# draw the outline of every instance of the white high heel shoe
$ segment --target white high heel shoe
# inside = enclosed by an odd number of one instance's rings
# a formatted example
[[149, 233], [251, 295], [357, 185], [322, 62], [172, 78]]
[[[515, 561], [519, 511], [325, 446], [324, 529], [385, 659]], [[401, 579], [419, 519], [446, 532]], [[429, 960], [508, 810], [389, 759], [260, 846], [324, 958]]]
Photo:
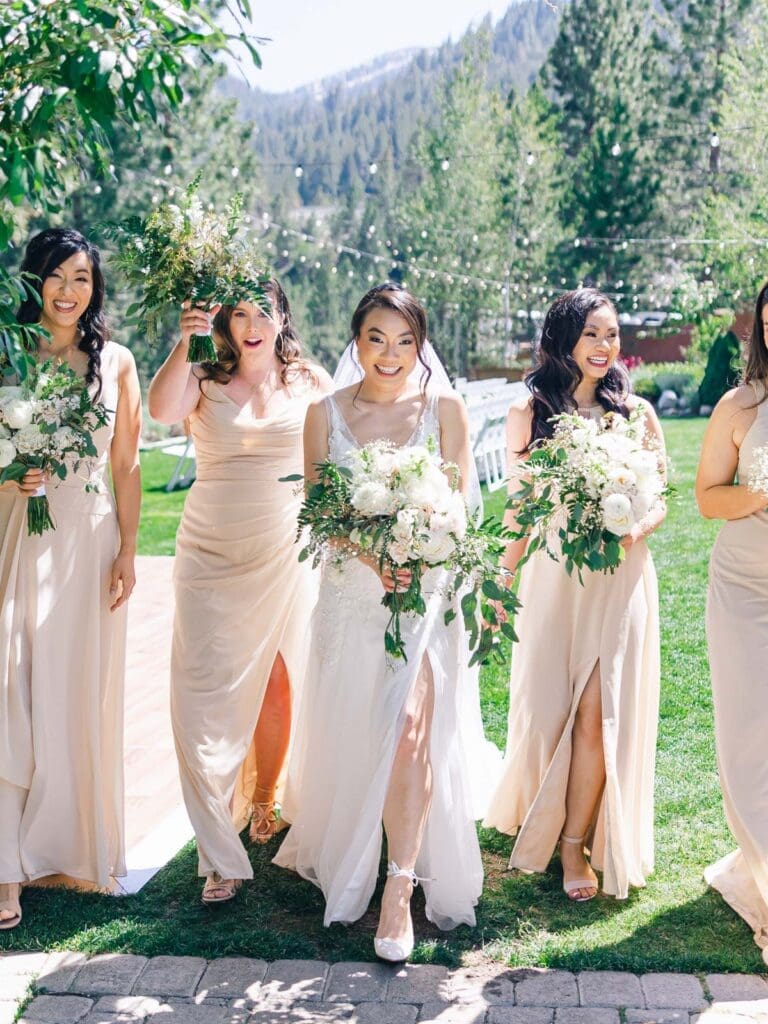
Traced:
[[[408, 917], [408, 934], [404, 940], [385, 937], [381, 938], [374, 938], [374, 952], [380, 959], [390, 962], [401, 962], [407, 960], [413, 951], [414, 943], [413, 928], [409, 908]], [[402, 869], [393, 861], [389, 861], [387, 867], [387, 877], [407, 877], [411, 883], [412, 889], [420, 882], [431, 881], [433, 879], [419, 878], [412, 869]]]

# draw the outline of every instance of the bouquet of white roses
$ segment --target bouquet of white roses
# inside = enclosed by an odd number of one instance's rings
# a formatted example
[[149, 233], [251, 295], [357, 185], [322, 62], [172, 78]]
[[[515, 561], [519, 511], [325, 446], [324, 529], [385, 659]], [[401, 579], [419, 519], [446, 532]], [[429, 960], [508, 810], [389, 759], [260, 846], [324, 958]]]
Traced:
[[[168, 307], [178, 307], [185, 301], [208, 308], [217, 303], [232, 305], [244, 300], [254, 302], [269, 312], [270, 306], [264, 288], [269, 276], [266, 265], [253, 244], [242, 235], [242, 195], [237, 195], [228, 204], [222, 215], [204, 207], [198, 194], [199, 175], [186, 189], [177, 203], [164, 201], [144, 220], [134, 217], [120, 224], [107, 225], [107, 232], [120, 246], [114, 261], [132, 285], [140, 290], [143, 300], [127, 308], [128, 321], [142, 324], [151, 343], [156, 339], [159, 316]], [[194, 335], [190, 342], [188, 358], [190, 362], [214, 361], [217, 357], [211, 336]]]
[[[30, 468], [42, 469], [63, 480], [70, 472], [78, 472], [83, 462], [99, 455], [91, 434], [108, 421], [108, 412], [102, 403], [94, 402], [83, 379], [66, 365], [55, 366], [49, 361], [42, 364], [30, 363], [27, 376], [21, 384], [0, 386], [0, 482], [21, 480]], [[41, 535], [47, 529], [54, 527], [44, 485], [38, 493], [27, 500], [27, 533]]]
[[512, 509], [519, 525], [518, 538], [530, 537], [523, 561], [541, 548], [558, 557], [551, 544], [556, 536], [569, 575], [575, 567], [579, 573], [584, 566], [593, 571], [614, 571], [625, 555], [620, 540], [662, 500], [667, 492], [662, 455], [656, 442], [647, 435], [642, 409], [638, 409], [627, 418], [609, 412], [598, 421], [585, 419], [575, 414], [564, 414], [557, 417], [553, 435], [536, 446], [525, 463], [525, 477], [516, 493], [510, 496], [506, 507]]
[[[308, 527], [308, 539], [299, 556], [302, 561], [312, 555], [317, 565], [322, 556], [345, 559], [365, 553], [375, 559], [380, 571], [411, 570], [410, 587], [385, 594], [381, 602], [391, 611], [384, 638], [386, 653], [394, 659], [407, 659], [400, 625], [402, 614], [424, 615], [426, 604], [422, 590], [422, 575], [427, 569], [439, 566], [449, 574], [444, 596], [451, 600], [460, 593], [459, 604], [474, 652], [470, 664], [501, 656], [501, 639], [491, 627], [498, 623], [497, 610], [499, 603], [510, 620], [518, 606], [514, 592], [499, 583], [498, 560], [508, 536], [499, 522], [488, 520], [478, 527], [468, 514], [465, 502], [457, 487], [458, 470], [446, 464], [426, 447], [398, 447], [386, 441], [376, 441], [359, 448], [351, 468], [327, 461], [318, 465], [318, 482], [310, 487], [299, 515], [299, 540], [305, 539], [304, 530]], [[500, 624], [500, 633], [513, 641], [516, 637], [510, 621]], [[446, 625], [457, 615], [451, 607], [445, 614]], [[301, 480], [296, 475], [285, 480]]]

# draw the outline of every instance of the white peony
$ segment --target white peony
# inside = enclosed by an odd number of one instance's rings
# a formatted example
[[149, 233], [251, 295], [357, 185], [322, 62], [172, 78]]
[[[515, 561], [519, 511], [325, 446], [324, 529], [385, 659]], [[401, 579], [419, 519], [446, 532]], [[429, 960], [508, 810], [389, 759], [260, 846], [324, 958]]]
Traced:
[[34, 413], [34, 406], [31, 401], [20, 398], [13, 398], [3, 403], [3, 414], [5, 421], [10, 428], [17, 430], [27, 427], [32, 421]]
[[362, 483], [353, 490], [351, 497], [351, 505], [365, 517], [370, 517], [389, 514], [393, 507], [393, 496], [389, 489], [383, 484], [373, 480], [369, 480]]
[[408, 546], [396, 543], [390, 543], [387, 550], [388, 555], [393, 562], [398, 565], [402, 565], [411, 560], [411, 552]]
[[627, 495], [617, 493], [605, 497], [602, 502], [603, 524], [606, 530], [620, 536], [627, 535], [634, 524], [634, 518], [631, 501]]
[[420, 557], [430, 564], [434, 565], [442, 563], [449, 559], [456, 549], [456, 545], [450, 533], [437, 531], [433, 533], [418, 544], [418, 549]]
[[402, 510], [398, 512], [396, 521], [392, 528], [392, 536], [397, 543], [406, 546], [411, 544], [413, 539], [416, 516], [414, 510]]
[[0, 440], [0, 468], [5, 468], [13, 462], [16, 456], [16, 449], [13, 443], [9, 440], [4, 438]]
[[654, 505], [656, 500], [656, 494], [645, 491], [639, 491], [631, 497], [631, 501], [632, 511], [636, 521], [641, 520], [651, 509]]

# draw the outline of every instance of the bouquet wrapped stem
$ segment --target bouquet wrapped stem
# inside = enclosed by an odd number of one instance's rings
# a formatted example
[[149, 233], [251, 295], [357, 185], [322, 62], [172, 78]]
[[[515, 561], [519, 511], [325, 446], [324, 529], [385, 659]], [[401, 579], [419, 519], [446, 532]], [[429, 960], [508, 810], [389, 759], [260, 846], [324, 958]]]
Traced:
[[195, 334], [190, 337], [189, 347], [187, 357], [187, 361], [191, 363], [214, 362], [217, 358], [215, 346], [211, 334], [199, 335]]
[[50, 510], [50, 506], [45, 491], [45, 484], [35, 494], [28, 499], [27, 508], [27, 518], [28, 534], [41, 536], [47, 529], [56, 529]]

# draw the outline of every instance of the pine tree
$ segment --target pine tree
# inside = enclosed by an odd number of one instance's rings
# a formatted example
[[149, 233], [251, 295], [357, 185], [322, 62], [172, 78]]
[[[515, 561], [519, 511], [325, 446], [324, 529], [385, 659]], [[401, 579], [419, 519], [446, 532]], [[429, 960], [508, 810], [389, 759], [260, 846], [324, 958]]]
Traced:
[[661, 198], [664, 160], [659, 151], [660, 112], [653, 88], [660, 59], [652, 33], [652, 11], [649, 0], [575, 0], [564, 9], [559, 32], [545, 68], [545, 82], [555, 90], [554, 103], [563, 150], [564, 172], [569, 180], [562, 211], [564, 227], [571, 234], [572, 246], [563, 250], [562, 264], [587, 280], [609, 289], [620, 290], [619, 282], [649, 269], [643, 266], [643, 248], [623, 245], [625, 237], [654, 234], [662, 221]]

